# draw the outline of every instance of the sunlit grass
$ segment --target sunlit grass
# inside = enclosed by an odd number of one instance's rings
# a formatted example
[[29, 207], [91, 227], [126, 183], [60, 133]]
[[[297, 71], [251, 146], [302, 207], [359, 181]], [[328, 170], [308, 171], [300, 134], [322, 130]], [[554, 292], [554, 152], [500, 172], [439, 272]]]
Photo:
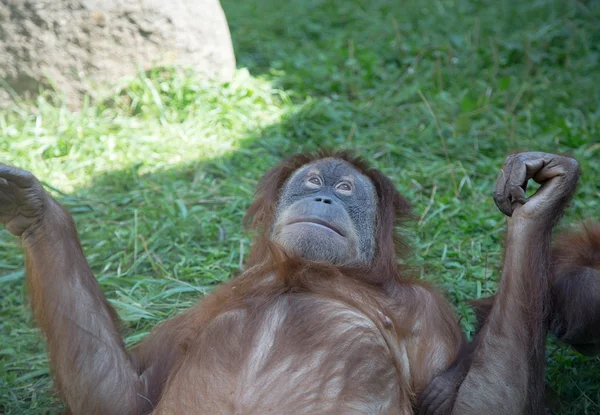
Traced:
[[47, 95], [39, 98], [33, 111], [22, 104], [0, 114], [0, 127], [3, 139], [0, 145], [0, 158], [6, 163], [14, 163], [31, 170], [40, 178], [67, 192], [87, 186], [94, 177], [105, 172], [129, 169], [133, 164], [140, 175], [194, 161], [209, 160], [239, 149], [241, 142], [250, 134], [255, 134], [281, 120], [286, 111], [293, 109], [284, 91], [275, 88], [267, 81], [251, 77], [246, 70], [238, 70], [233, 81], [225, 84], [212, 83], [190, 73], [163, 68], [141, 73], [137, 77], [123, 80], [112, 96], [99, 105], [87, 106], [80, 112], [73, 112], [46, 99]]

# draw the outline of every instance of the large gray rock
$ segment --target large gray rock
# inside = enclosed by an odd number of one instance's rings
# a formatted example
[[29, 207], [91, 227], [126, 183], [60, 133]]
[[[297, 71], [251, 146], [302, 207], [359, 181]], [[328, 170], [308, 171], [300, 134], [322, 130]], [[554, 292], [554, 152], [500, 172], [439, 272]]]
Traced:
[[69, 104], [76, 108], [80, 105], [82, 96], [86, 92], [93, 93], [98, 87], [127, 75], [135, 74], [139, 67], [147, 69], [152, 66], [167, 65], [190, 66], [210, 77], [226, 80], [233, 76], [235, 61], [230, 35], [225, 16], [218, 0], [0, 0], [0, 76], [20, 95], [36, 94], [40, 84], [51, 85], [65, 95]]

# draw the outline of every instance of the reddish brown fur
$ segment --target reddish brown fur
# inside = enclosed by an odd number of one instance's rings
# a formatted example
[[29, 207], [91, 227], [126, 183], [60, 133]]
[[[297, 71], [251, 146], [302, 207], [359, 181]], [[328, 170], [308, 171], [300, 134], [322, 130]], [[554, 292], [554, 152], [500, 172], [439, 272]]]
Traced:
[[[591, 345], [600, 343], [600, 224], [588, 221], [576, 228], [559, 234], [555, 239], [552, 250], [552, 274], [550, 292], [551, 299], [549, 305], [547, 315], [550, 330], [562, 341], [576, 346]], [[471, 301], [477, 320], [477, 331], [481, 328], [485, 322], [494, 303], [495, 295]], [[579, 351], [586, 353], [598, 353], [597, 349], [589, 351], [583, 348]]]
[[[181, 413], [195, 407], [209, 411], [210, 402], [199, 403], [196, 389], [210, 385], [211, 376], [224, 376], [237, 367], [223, 367], [222, 373], [191, 372], [196, 361], [217, 362], [219, 354], [213, 356], [215, 348], [225, 349], [230, 346], [225, 339], [232, 328], [219, 322], [225, 316], [247, 311], [258, 315], [281, 298], [314, 298], [315, 304], [320, 301], [365, 319], [377, 330], [366, 335], [383, 342], [386, 351], [376, 359], [388, 357], [395, 368], [394, 381], [388, 385], [396, 391], [388, 398], [397, 401], [392, 412], [408, 414], [417, 396], [432, 378], [451, 364], [464, 340], [448, 304], [430, 286], [402, 277], [396, 256], [406, 247], [396, 233], [397, 225], [410, 216], [410, 204], [396, 191], [392, 182], [379, 171], [368, 168], [364, 162], [345, 153], [322, 152], [317, 154], [293, 156], [265, 175], [258, 188], [256, 200], [247, 211], [246, 222], [258, 235], [250, 253], [246, 270], [238, 277], [223, 285], [193, 308], [160, 325], [140, 344], [128, 354], [118, 333], [118, 318], [101, 292], [87, 265], [70, 215], [45, 194], [37, 195], [45, 200], [45, 214], [35, 229], [28, 232], [25, 241], [28, 283], [36, 319], [48, 341], [51, 361], [59, 389], [74, 413], [127, 413]], [[288, 255], [268, 239], [281, 187], [294, 171], [305, 164], [324, 157], [338, 158], [352, 164], [374, 184], [378, 200], [375, 261], [369, 269], [343, 268], [310, 262]], [[287, 348], [282, 356], [274, 355], [275, 361], [284, 360], [287, 355], [309, 353], [318, 346], [339, 354], [326, 333], [316, 337], [318, 344], [304, 345], [302, 349]], [[299, 326], [311, 331], [318, 321], [305, 320], [292, 309], [285, 311]], [[254, 350], [250, 335], [232, 342], [231, 346]], [[238, 328], [259, 327], [262, 321], [249, 318]], [[359, 370], [365, 364], [362, 358], [346, 364]], [[317, 380], [318, 370], [313, 368], [304, 381]], [[210, 328], [211, 337], [198, 344], [203, 332]], [[374, 380], [363, 385], [368, 388], [383, 388]], [[358, 344], [353, 346], [358, 356], [364, 356]], [[271, 391], [270, 396], [276, 396], [286, 390], [282, 381], [282, 392]], [[324, 407], [338, 401], [321, 401]], [[236, 378], [228, 378], [229, 384], [235, 384]], [[352, 402], [350, 394], [343, 401]], [[339, 364], [333, 360], [325, 366]]]
[[581, 225], [580, 229], [574, 230], [560, 234], [553, 247], [553, 254], [554, 268], [559, 269], [574, 266], [580, 266], [593, 268], [600, 271], [600, 223], [586, 222]]
[[552, 297], [552, 313], [550, 317], [550, 328], [559, 339], [571, 345], [584, 354], [600, 354], [600, 224], [589, 222], [583, 224], [579, 229], [563, 233], [557, 240], [553, 248], [553, 262], [554, 276], [551, 289]]
[[[521, 367], [514, 365], [513, 351], [525, 362], [527, 372], [514, 378], [532, 390], [518, 390], [517, 412], [526, 408], [523, 399], [529, 397], [531, 413], [540, 412], [538, 382], [544, 371], [539, 369], [539, 330], [534, 323], [542, 314], [545, 286], [531, 287], [535, 280], [545, 278], [551, 225], [511, 227], [513, 241], [506, 246], [508, 259], [498, 301], [480, 338], [468, 350], [463, 348], [464, 340], [448, 303], [429, 285], [406, 278], [396, 260], [405, 246], [397, 234], [397, 226], [410, 215], [410, 206], [387, 177], [346, 153], [325, 152], [291, 157], [267, 173], [259, 185], [255, 202], [249, 207], [245, 223], [258, 234], [244, 272], [177, 317], [158, 325], [131, 353], [126, 351], [119, 333], [116, 314], [103, 295], [85, 260], [71, 216], [46, 194], [32, 176], [0, 164], [0, 191], [10, 182], [17, 197], [0, 198], [9, 211], [35, 212], [15, 219], [32, 224], [23, 235], [27, 261], [27, 277], [35, 318], [48, 340], [51, 362], [62, 394], [73, 413], [98, 414], [163, 414], [279, 411], [293, 413], [365, 412], [367, 408], [384, 408], [380, 412], [409, 415], [417, 397], [436, 376], [451, 367], [441, 378], [441, 394], [434, 383], [427, 396], [434, 405], [440, 396], [450, 403], [427, 413], [445, 413], [452, 408], [456, 394], [459, 411], [482, 407], [504, 398], [508, 379]], [[311, 262], [289, 255], [268, 240], [282, 186], [297, 168], [325, 156], [347, 161], [371, 180], [376, 190], [378, 205], [375, 260], [369, 268], [345, 268]], [[531, 252], [521, 248], [541, 232], [543, 238], [532, 245]], [[486, 383], [483, 392], [472, 387], [480, 378]], [[13, 216], [2, 220], [17, 230]], [[558, 165], [570, 167], [568, 160], [560, 159]], [[567, 201], [572, 187], [561, 192]], [[526, 270], [522, 264], [533, 257], [533, 261]], [[322, 392], [317, 385], [332, 385]], [[265, 364], [257, 372], [254, 363]], [[26, 201], [12, 207], [13, 201]]]

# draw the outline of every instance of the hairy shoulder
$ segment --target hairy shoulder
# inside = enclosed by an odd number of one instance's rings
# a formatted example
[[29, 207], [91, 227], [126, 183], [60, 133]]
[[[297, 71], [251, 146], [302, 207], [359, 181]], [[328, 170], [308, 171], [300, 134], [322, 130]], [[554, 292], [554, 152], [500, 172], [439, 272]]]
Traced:
[[411, 377], [414, 393], [420, 393], [433, 378], [451, 366], [465, 341], [465, 338], [458, 324], [453, 308], [440, 292], [429, 284], [418, 281], [400, 285], [394, 312], [394, 317], [406, 332], [401, 341], [405, 342], [407, 353], [411, 368]]

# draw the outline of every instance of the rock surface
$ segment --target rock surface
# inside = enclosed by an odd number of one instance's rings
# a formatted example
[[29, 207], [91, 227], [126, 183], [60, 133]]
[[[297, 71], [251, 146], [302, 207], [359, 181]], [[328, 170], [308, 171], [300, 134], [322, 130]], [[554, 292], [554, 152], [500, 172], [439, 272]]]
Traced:
[[209, 77], [225, 80], [231, 78], [235, 69], [235, 61], [229, 29], [219, 0], [0, 0], [0, 76], [10, 87], [0, 84], [6, 97], [10, 88], [20, 95], [31, 98], [39, 89], [39, 85], [52, 86], [63, 94], [71, 107], [78, 108], [85, 93], [92, 93], [99, 86], [153, 66], [170, 65], [190, 66]]

